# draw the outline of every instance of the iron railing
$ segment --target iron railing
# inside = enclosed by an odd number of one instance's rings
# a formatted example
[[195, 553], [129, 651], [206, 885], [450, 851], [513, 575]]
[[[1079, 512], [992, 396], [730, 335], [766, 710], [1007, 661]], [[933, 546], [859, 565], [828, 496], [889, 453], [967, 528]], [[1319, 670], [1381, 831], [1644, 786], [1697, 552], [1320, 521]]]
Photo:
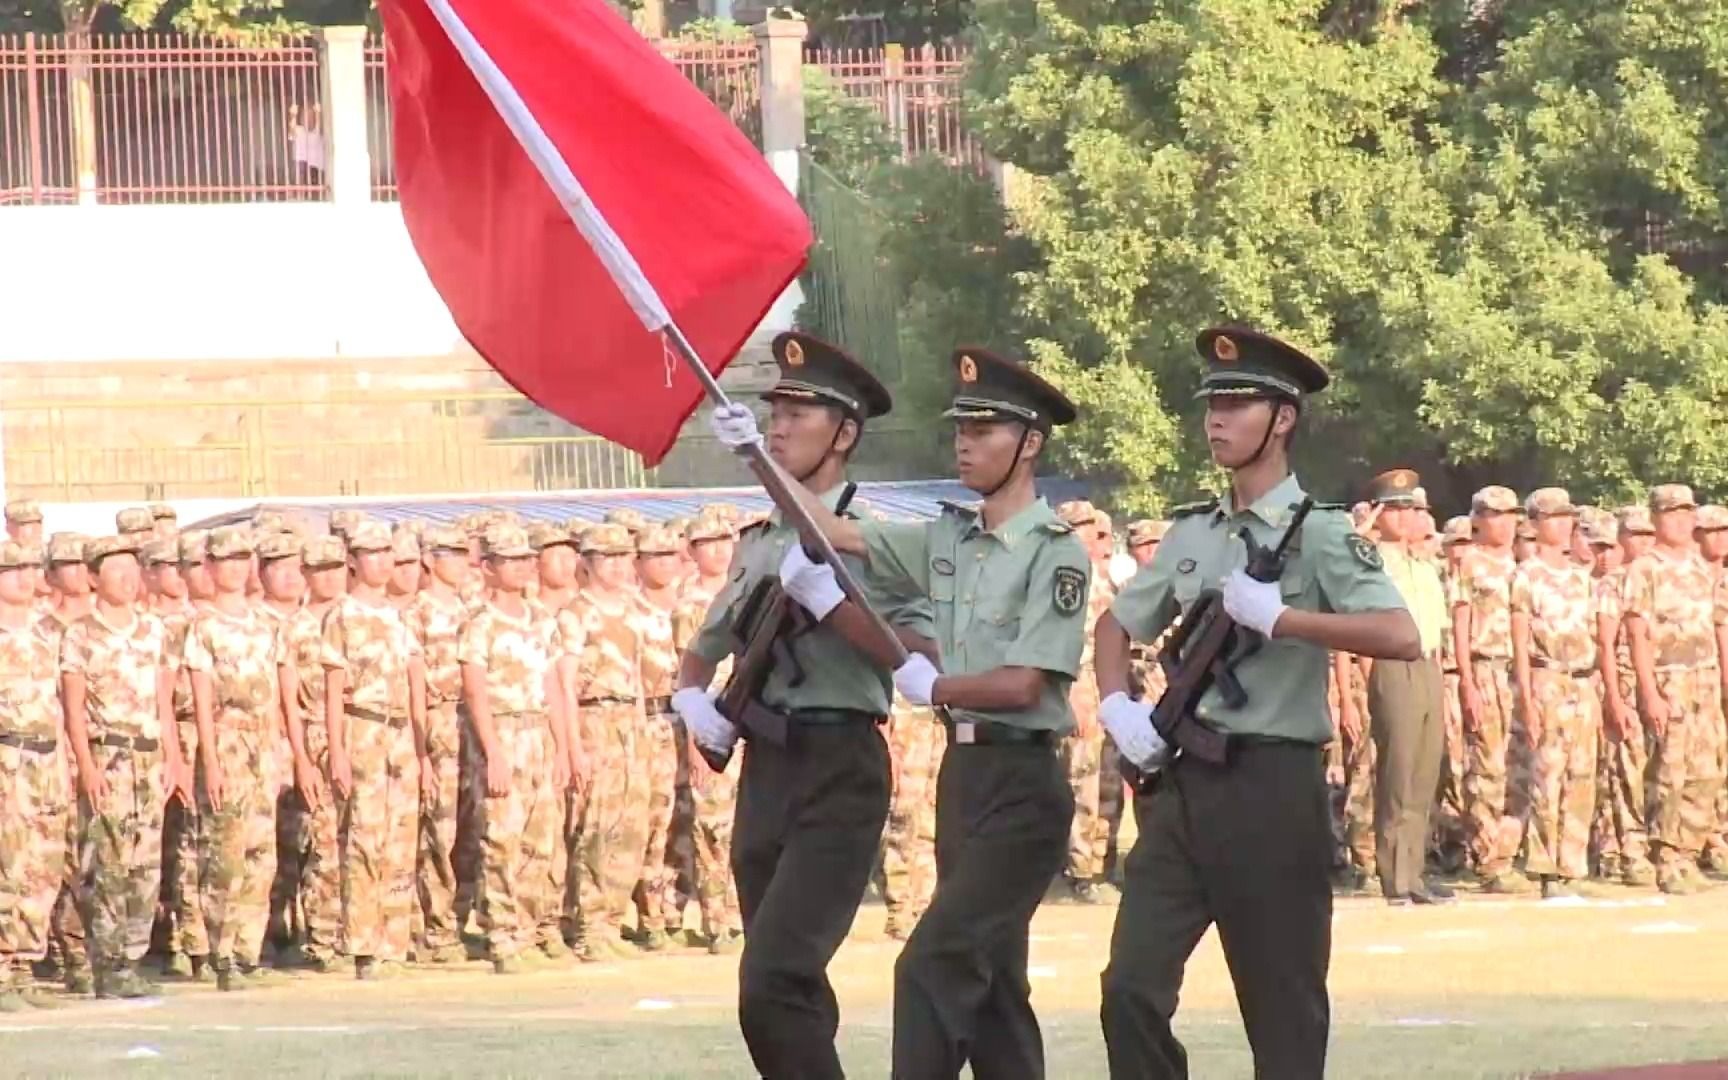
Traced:
[[956, 165], [983, 171], [989, 164], [983, 145], [964, 123], [963, 80], [968, 57], [966, 50], [950, 46], [930, 46], [908, 49], [893, 45], [878, 49], [807, 49], [806, 63], [823, 71], [847, 95], [873, 103], [883, 118], [891, 137], [899, 143], [904, 159], [933, 153]]

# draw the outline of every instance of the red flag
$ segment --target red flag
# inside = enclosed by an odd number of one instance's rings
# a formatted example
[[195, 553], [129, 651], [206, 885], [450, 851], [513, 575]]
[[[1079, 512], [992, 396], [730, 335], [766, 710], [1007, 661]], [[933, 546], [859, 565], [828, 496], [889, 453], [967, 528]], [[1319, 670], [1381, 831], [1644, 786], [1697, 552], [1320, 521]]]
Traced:
[[736, 356], [779, 294], [800, 272], [813, 237], [800, 207], [757, 150], [712, 103], [602, 0], [384, 0], [397, 179], [404, 217], [421, 260], [463, 334], [494, 368], [528, 397], [571, 423], [635, 450], [652, 466], [662, 459], [701, 398], [697, 379], [669, 352], [658, 331], [675, 322], [716, 375]]

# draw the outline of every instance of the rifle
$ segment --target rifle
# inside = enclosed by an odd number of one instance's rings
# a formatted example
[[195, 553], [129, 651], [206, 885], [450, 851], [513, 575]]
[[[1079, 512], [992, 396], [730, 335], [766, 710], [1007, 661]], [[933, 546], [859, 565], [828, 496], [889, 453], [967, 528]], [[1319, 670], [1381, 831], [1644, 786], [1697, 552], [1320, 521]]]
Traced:
[[[1152, 722], [1161, 737], [1178, 752], [1215, 765], [1228, 764], [1230, 749], [1229, 736], [1201, 722], [1195, 711], [1205, 694], [1215, 686], [1227, 707], [1238, 710], [1249, 700], [1234, 669], [1264, 645], [1261, 636], [1238, 626], [1224, 609], [1219, 589], [1202, 591], [1160, 653], [1159, 662], [1168, 676], [1168, 687], [1153, 711]], [[1274, 583], [1280, 579], [1288, 560], [1289, 550], [1314, 502], [1308, 497], [1297, 508], [1289, 526], [1272, 549], [1261, 546], [1245, 526], [1240, 533], [1248, 551], [1246, 573], [1259, 582]], [[1124, 759], [1123, 771], [1137, 791], [1144, 791], [1149, 777]]]
[[[717, 710], [749, 737], [783, 747], [787, 742], [788, 718], [762, 705], [761, 693], [773, 669], [783, 666], [793, 670], [792, 685], [802, 683], [805, 674], [790, 647], [790, 640], [817, 625], [807, 612], [787, 597], [777, 575], [767, 575], [758, 581], [734, 616], [734, 634], [744, 647], [738, 653], [729, 681], [715, 702]], [[716, 773], [725, 770], [731, 753], [721, 756], [695, 742], [698, 753]], [[858, 485], [848, 483], [836, 505], [836, 513], [844, 513], [855, 495]]]

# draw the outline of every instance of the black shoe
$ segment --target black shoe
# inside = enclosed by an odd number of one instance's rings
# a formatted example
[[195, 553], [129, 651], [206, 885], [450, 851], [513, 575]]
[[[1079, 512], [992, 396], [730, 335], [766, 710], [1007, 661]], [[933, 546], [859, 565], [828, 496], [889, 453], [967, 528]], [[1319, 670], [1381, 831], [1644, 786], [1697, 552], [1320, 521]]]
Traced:
[[1431, 885], [1413, 892], [1409, 896], [1410, 902], [1417, 905], [1443, 905], [1453, 903], [1456, 895], [1451, 890], [1441, 886]]

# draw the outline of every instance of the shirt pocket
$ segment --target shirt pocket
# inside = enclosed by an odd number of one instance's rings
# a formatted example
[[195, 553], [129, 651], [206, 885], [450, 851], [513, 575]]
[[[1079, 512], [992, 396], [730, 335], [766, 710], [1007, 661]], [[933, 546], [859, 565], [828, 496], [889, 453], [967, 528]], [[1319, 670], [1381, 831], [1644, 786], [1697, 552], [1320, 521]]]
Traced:
[[928, 593], [932, 606], [939, 645], [945, 647], [954, 642], [954, 604], [956, 585], [954, 574], [931, 573]]

